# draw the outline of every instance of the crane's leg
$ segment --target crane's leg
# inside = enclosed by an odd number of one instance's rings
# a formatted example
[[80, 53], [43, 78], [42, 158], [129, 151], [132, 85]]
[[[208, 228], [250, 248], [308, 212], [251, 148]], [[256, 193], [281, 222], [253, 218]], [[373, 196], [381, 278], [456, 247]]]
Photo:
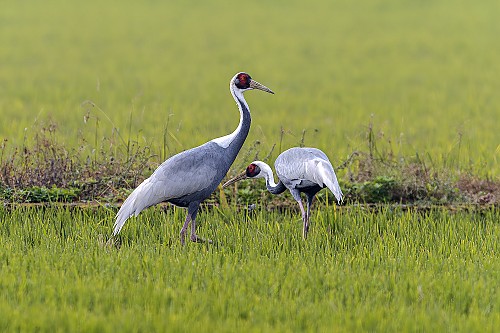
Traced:
[[300, 209], [301, 209], [303, 225], [303, 239], [305, 240], [307, 237], [307, 227], [308, 229], [307, 220], [307, 213], [305, 210], [301, 201], [298, 201]]
[[303, 234], [303, 238], [306, 239], [309, 228], [310, 214], [312, 204], [314, 197], [314, 195], [307, 195], [307, 201], [306, 218], [304, 226]]
[[[190, 240], [194, 242], [205, 242], [206, 240], [196, 235], [196, 218], [200, 203], [196, 203], [192, 202], [188, 207], [188, 211], [186, 219], [182, 229], [180, 233], [181, 243], [183, 246], [185, 243], [185, 235], [189, 224], [191, 221], [191, 233]], [[212, 243], [211, 239], [206, 242]]]
[[191, 220], [192, 219], [191, 216], [188, 211], [185, 222], [180, 232], [180, 240], [182, 245], [185, 245], [185, 236], [189, 223]]
[[290, 191], [292, 195], [299, 205], [301, 211], [303, 224], [303, 238], [306, 239], [307, 235], [306, 226], [307, 218], [307, 214], [303, 206], [300, 194], [301, 193], [297, 190], [290, 190]]
[[[191, 203], [187, 208], [187, 214], [186, 219], [182, 228], [180, 232], [180, 236], [181, 244], [184, 245], [185, 243], [185, 236], [189, 223], [192, 222], [192, 234], [195, 227], [195, 220], [199, 207], [199, 203]], [[193, 237], [191, 234], [191, 238]]]
[[[196, 216], [196, 213], [195, 213], [192, 220], [191, 227], [191, 236], [190, 238], [192, 242], [196, 242], [200, 243], [205, 242], [205, 239], [201, 238], [202, 237], [197, 236], [196, 231], [196, 224], [195, 220]], [[207, 241], [211, 243], [211, 241], [209, 240]]]

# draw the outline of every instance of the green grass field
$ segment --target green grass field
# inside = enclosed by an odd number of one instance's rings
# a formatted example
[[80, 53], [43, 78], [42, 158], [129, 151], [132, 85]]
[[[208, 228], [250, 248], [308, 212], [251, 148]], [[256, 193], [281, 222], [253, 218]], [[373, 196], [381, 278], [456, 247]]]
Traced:
[[185, 214], [182, 209], [150, 209], [128, 223], [122, 233], [120, 249], [104, 246], [111, 229], [114, 211], [103, 209], [34, 208], [0, 209], [0, 287], [0, 330], [5, 331], [95, 332], [129, 331], [267, 332], [312, 331], [316, 332], [357, 331], [413, 331], [492, 332], [500, 325], [499, 262], [500, 216], [498, 210], [451, 212], [444, 210], [422, 212], [387, 209], [377, 213], [358, 208], [337, 210], [332, 207], [314, 212], [310, 235], [306, 243], [302, 240], [300, 217], [296, 214], [258, 211], [248, 216], [242, 213], [225, 213], [215, 210], [203, 211], [200, 215], [199, 234], [217, 241], [214, 245], [189, 244], [181, 246], [177, 236]]
[[[254, 1], [246, 2], [72, 1], [50, 0], [44, 1], [0, 2], [0, 197], [4, 202], [0, 207], [0, 331], [73, 332], [141, 331], [146, 332], [270, 332], [401, 331], [494, 332], [500, 325], [499, 261], [500, 213], [498, 205], [424, 209], [383, 205], [374, 210], [351, 201], [343, 208], [330, 206], [324, 190], [314, 209], [309, 240], [302, 241], [300, 217], [293, 209], [269, 210], [276, 202], [241, 185], [239, 191], [228, 190], [229, 207], [204, 208], [199, 217], [199, 234], [217, 241], [214, 245], [189, 244], [181, 248], [178, 235], [186, 213], [180, 209], [149, 209], [126, 225], [120, 237], [120, 246], [106, 246], [117, 209], [63, 206], [16, 206], [9, 203], [28, 201], [70, 201], [101, 181], [90, 197], [104, 188], [116, 198], [110, 205], [127, 194], [130, 186], [168, 156], [233, 131], [238, 121], [237, 108], [228, 91], [229, 80], [237, 71], [245, 71], [277, 93], [246, 92], [253, 119], [249, 136], [231, 172], [239, 171], [256, 157], [274, 160], [279, 152], [302, 143], [322, 149], [338, 167], [355, 151], [372, 152], [374, 141], [383, 167], [389, 158], [404, 165], [397, 177], [382, 171], [381, 183], [353, 183], [351, 189], [371, 187], [356, 199], [380, 203], [380, 185], [416, 183], [425, 194], [438, 193], [425, 204], [463, 203], [451, 181], [466, 174], [479, 204], [483, 197], [494, 203], [500, 181], [500, 82], [499, 1], [367, 1]], [[77, 188], [37, 187], [28, 190], [4, 180], [20, 173], [24, 180], [43, 179], [53, 160], [69, 164], [90, 162], [104, 163]], [[130, 143], [138, 152], [130, 165], [113, 166]], [[350, 181], [349, 169], [336, 170], [342, 185]], [[256, 211], [248, 216], [240, 207], [257, 201]], [[114, 169], [123, 177], [116, 182], [105, 169]], [[27, 164], [24, 155], [45, 157]], [[418, 176], [424, 169], [426, 179], [420, 184]]]

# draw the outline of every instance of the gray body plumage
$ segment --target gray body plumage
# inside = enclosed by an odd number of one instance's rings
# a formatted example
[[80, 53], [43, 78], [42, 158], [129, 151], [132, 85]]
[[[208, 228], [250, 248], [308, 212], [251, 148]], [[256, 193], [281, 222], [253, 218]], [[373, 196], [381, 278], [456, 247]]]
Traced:
[[213, 142], [208, 142], [200, 146], [185, 151], [173, 156], [162, 163], [149, 178], [143, 181], [131, 194], [122, 205], [116, 219], [114, 234], [116, 235], [129, 217], [136, 216], [147, 207], [163, 202], [168, 202], [181, 207], [188, 207], [191, 202], [201, 202], [210, 196], [224, 177], [236, 156], [230, 156], [224, 153], [225, 149]]
[[296, 200], [300, 200], [300, 191], [310, 195], [314, 195], [324, 187], [328, 187], [332, 192], [339, 203], [342, 201], [342, 192], [338, 184], [337, 178], [331, 163], [326, 154], [316, 148], [303, 148], [295, 147], [287, 150], [280, 154], [275, 162], [275, 169], [279, 179], [283, 183], [285, 187], [289, 189]]
[[[215, 139], [204, 144], [172, 156], [161, 164], [150, 177], [143, 181], [129, 196], [124, 202], [116, 216], [113, 235], [118, 234], [129, 217], [136, 216], [146, 208], [162, 202], [168, 202], [181, 207], [187, 207], [188, 211], [187, 217], [181, 232], [181, 242], [184, 243], [184, 236], [188, 223], [192, 221], [191, 240], [198, 241], [195, 231], [195, 219], [200, 203], [206, 199], [212, 194], [224, 177], [234, 161], [248, 134], [251, 122], [250, 112], [243, 95], [243, 91], [251, 89], [258, 89], [273, 93], [268, 88], [252, 80], [246, 73], [239, 73], [230, 81], [230, 90], [240, 110], [240, 122], [237, 129], [232, 133], [223, 137]], [[239, 78], [248, 80], [248, 87], [239, 88]]]

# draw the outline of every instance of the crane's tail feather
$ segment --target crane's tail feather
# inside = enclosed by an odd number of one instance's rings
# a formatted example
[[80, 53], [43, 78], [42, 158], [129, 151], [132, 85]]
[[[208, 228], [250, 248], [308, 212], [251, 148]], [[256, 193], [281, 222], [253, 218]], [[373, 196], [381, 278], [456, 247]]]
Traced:
[[341, 204], [343, 201], [343, 194], [336, 178], [335, 176], [335, 180], [333, 182], [329, 180], [325, 181], [325, 183], [330, 190], [331, 190], [335, 197], [338, 203]]
[[156, 203], [149, 200], [150, 198], [151, 188], [152, 184], [149, 178], [141, 183], [127, 198], [122, 205], [116, 216], [116, 220], [114, 226], [113, 236], [115, 236], [120, 232], [128, 218], [133, 216], [137, 216], [141, 211], [150, 206]]
[[337, 178], [332, 166], [322, 161], [321, 160], [318, 164], [319, 171], [322, 177], [321, 177], [323, 182], [331, 191], [334, 195], [338, 203], [341, 204], [343, 201], [343, 194], [338, 182]]

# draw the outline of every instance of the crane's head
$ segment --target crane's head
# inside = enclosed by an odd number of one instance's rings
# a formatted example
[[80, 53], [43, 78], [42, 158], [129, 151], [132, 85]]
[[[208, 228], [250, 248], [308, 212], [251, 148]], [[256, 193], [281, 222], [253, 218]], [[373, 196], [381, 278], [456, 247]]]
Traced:
[[266, 178], [272, 175], [272, 171], [270, 167], [265, 163], [261, 161], [254, 161], [248, 166], [244, 172], [223, 184], [223, 188], [224, 188], [238, 181], [250, 178]]
[[242, 92], [248, 90], [254, 89], [258, 89], [269, 93], [274, 94], [274, 92], [265, 86], [254, 80], [253, 80], [249, 74], [243, 72], [239, 72], [241, 73], [236, 74], [231, 81], [231, 89], [238, 90]]

